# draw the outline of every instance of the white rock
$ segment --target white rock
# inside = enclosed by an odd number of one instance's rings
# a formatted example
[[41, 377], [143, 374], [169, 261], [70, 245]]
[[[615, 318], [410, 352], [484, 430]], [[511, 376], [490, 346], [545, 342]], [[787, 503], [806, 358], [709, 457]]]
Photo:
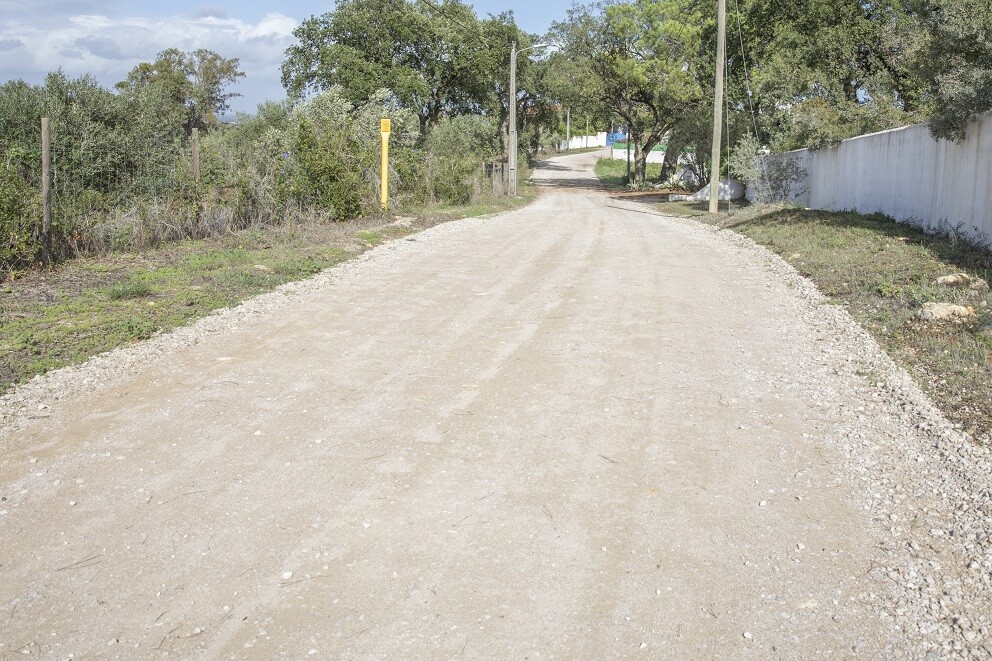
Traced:
[[922, 319], [930, 321], [941, 321], [968, 318], [974, 314], [974, 308], [949, 303], [939, 302], [926, 302], [917, 315]]

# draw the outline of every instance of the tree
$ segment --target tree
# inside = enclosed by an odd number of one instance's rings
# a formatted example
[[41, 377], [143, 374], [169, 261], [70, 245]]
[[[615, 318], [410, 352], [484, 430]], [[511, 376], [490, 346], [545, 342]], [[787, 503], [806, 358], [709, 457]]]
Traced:
[[[921, 121], [928, 104], [928, 96], [919, 76], [914, 54], [920, 43], [920, 29], [908, 4], [917, 1], [881, 2], [866, 0], [797, 0], [785, 4], [777, 0], [740, 0], [741, 16], [732, 10], [729, 17], [728, 80], [732, 96], [749, 115], [753, 106], [761, 141], [779, 150], [828, 146], [851, 136]], [[753, 97], [742, 88], [744, 61], [740, 50], [746, 54]]]
[[[297, 100], [338, 85], [353, 104], [365, 103], [380, 88], [390, 89], [405, 107], [418, 113], [423, 134], [443, 117], [479, 112], [490, 105], [492, 88], [492, 55], [481, 24], [471, 7], [457, 0], [445, 0], [439, 4], [411, 3], [404, 0], [341, 0], [333, 11], [307, 19], [293, 32], [300, 43], [289, 48], [282, 69], [282, 82], [290, 96]], [[493, 26], [503, 20], [497, 17]]]
[[690, 0], [635, 0], [625, 4], [603, 4], [576, 8], [570, 11], [568, 21], [554, 25], [553, 30], [566, 45], [564, 56], [580, 60], [595, 74], [601, 101], [628, 125], [634, 148], [633, 184], [641, 186], [645, 184], [647, 156], [665, 137], [683, 116], [699, 106], [705, 97], [694, 70], [698, 64], [703, 18], [697, 3]]
[[563, 52], [556, 52], [535, 64], [535, 84], [546, 103], [556, 110], [555, 125], [556, 132], [563, 138], [566, 134], [566, 115], [571, 114], [575, 134], [584, 129], [586, 119], [590, 120], [593, 127], [604, 128], [610, 124], [613, 114], [609, 107], [603, 102], [602, 84], [592, 70], [587, 59], [575, 59]]
[[931, 130], [935, 137], [957, 140], [965, 139], [967, 126], [983, 113], [992, 110], [992, 8], [986, 0], [937, 0], [921, 12], [927, 32], [927, 44], [921, 51], [922, 69], [926, 72], [933, 91], [935, 101], [930, 119]]
[[163, 92], [173, 103], [183, 111], [183, 125], [188, 135], [195, 128], [205, 129], [218, 124], [218, 116], [228, 110], [230, 100], [242, 95], [227, 89], [246, 75], [239, 69], [239, 58], [226, 59], [211, 50], [199, 49], [189, 53], [171, 48], [157, 54], [156, 61], [140, 63], [128, 75], [127, 79], [117, 84], [117, 88], [125, 92], [136, 92], [148, 88], [155, 88]]

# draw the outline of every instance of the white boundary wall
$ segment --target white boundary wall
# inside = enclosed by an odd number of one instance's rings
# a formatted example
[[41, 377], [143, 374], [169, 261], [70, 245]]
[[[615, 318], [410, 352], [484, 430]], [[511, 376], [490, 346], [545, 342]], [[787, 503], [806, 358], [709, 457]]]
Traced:
[[992, 114], [987, 114], [968, 128], [966, 140], [960, 143], [933, 139], [926, 125], [915, 125], [849, 139], [837, 146], [814, 151], [800, 150], [774, 156], [770, 158], [797, 158], [808, 173], [808, 179], [797, 187], [805, 190], [794, 202], [810, 208], [837, 210], [852, 210], [864, 213], [878, 212], [929, 231], [956, 230], [982, 242], [992, 241]]
[[[649, 163], [664, 163], [665, 151], [655, 150], [648, 154], [647, 161]], [[611, 147], [611, 152], [609, 157], [615, 160], [626, 160], [627, 156], [626, 148], [615, 148]], [[634, 153], [633, 146], [631, 146], [631, 157], [632, 161]]]
[[575, 150], [587, 148], [599, 148], [607, 146], [607, 133], [603, 132], [595, 135], [583, 136], [573, 136], [570, 142], [561, 142], [561, 150]]

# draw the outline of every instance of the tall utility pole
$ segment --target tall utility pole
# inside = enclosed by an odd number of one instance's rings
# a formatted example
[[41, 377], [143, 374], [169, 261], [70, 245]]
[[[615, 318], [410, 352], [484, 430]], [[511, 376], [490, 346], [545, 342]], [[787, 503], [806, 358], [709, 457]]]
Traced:
[[545, 47], [549, 44], [535, 44], [518, 52], [516, 40], [511, 45], [510, 60], [509, 120], [509, 152], [508, 156], [509, 166], [508, 192], [510, 196], [516, 196], [517, 190], [517, 152], [518, 148], [517, 129], [517, 91], [516, 80], [517, 54], [530, 50]]
[[710, 187], [709, 214], [717, 214], [719, 210], [719, 195], [723, 110], [724, 82], [724, 74], [726, 59], [726, 0], [718, 0], [718, 40], [716, 60], [716, 69], [714, 117]]
[[517, 190], [517, 149], [518, 145], [517, 134], [517, 121], [516, 117], [517, 107], [516, 73], [517, 55], [517, 44], [515, 40], [511, 45], [510, 66], [509, 131], [509, 170], [508, 191], [510, 196], [516, 196]]

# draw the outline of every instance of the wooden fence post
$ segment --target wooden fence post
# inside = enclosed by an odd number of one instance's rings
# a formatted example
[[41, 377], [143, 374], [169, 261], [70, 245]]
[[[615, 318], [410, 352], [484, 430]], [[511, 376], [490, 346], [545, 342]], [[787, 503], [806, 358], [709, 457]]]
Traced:
[[52, 261], [52, 229], [51, 172], [51, 130], [49, 118], [41, 118], [42, 144], [42, 194], [43, 216], [42, 239], [42, 260], [47, 267]]
[[201, 177], [199, 153], [199, 135], [198, 128], [192, 128], [192, 168], [194, 181], [198, 186], [201, 182]]

